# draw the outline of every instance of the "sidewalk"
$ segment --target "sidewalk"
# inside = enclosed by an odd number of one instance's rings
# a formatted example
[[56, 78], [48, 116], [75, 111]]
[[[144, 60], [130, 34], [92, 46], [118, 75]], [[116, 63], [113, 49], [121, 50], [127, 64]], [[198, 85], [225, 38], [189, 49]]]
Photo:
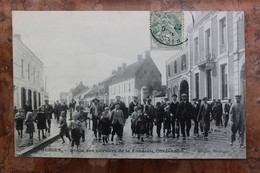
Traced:
[[[36, 122], [35, 125], [35, 131], [33, 135], [33, 139], [30, 139], [29, 134], [26, 133], [26, 126], [24, 123], [23, 133], [23, 137], [18, 136], [18, 133], [15, 128], [15, 155], [19, 156], [31, 150], [40, 146], [45, 143], [51, 141], [49, 140], [56, 139], [58, 136], [60, 131], [59, 124], [60, 123], [57, 123], [56, 119], [52, 119], [51, 125], [51, 129], [50, 133], [44, 131], [46, 138], [44, 139], [42, 139], [42, 132], [40, 135], [41, 139], [39, 141], [38, 136], [38, 131]], [[67, 122], [69, 122], [68, 119]]]

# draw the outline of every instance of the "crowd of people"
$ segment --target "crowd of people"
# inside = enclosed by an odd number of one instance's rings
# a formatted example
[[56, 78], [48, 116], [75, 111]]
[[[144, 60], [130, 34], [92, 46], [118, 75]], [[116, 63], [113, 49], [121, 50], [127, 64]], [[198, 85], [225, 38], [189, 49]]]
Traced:
[[[65, 102], [61, 104], [58, 100], [54, 104], [54, 106], [50, 105], [48, 100], [45, 100], [45, 104], [40, 107], [38, 111], [33, 111], [28, 101], [23, 109], [19, 109], [15, 114], [16, 128], [18, 132], [18, 136], [22, 138], [23, 134], [23, 124], [27, 125], [26, 134], [27, 132], [32, 140], [34, 131], [35, 133], [34, 123], [37, 123], [38, 135], [39, 140], [46, 138], [46, 133], [50, 133], [51, 129], [51, 124], [52, 114], [60, 126], [60, 137], [65, 144], [64, 135], [71, 141], [71, 147], [80, 146], [80, 141], [85, 142], [85, 132], [90, 124], [90, 119], [92, 122], [92, 130], [96, 140], [101, 142], [105, 145], [110, 141], [112, 142], [117, 141], [123, 144], [123, 133], [126, 120], [130, 116], [132, 136], [143, 142], [146, 137], [153, 136], [154, 126], [156, 126], [157, 137], [173, 138], [182, 136], [183, 140], [190, 136], [192, 124], [194, 125], [193, 132], [195, 137], [203, 135], [204, 139], [208, 141], [208, 136], [211, 131], [210, 122], [214, 120], [216, 126], [227, 128], [230, 116], [231, 132], [231, 146], [235, 140], [236, 133], [239, 132], [240, 142], [241, 147], [244, 147], [245, 119], [245, 109], [241, 102], [241, 95], [236, 95], [236, 102], [232, 105], [230, 98], [223, 108], [220, 100], [214, 100], [209, 104], [207, 97], [201, 99], [193, 99], [192, 103], [189, 102], [186, 94], [182, 94], [180, 103], [177, 100], [177, 95], [172, 94], [172, 102], [157, 102], [154, 106], [149, 97], [144, 99], [142, 104], [138, 102], [138, 97], [133, 97], [133, 101], [126, 107], [124, 102], [122, 102], [120, 96], [116, 96], [116, 101], [109, 106], [103, 103], [97, 98], [93, 99], [91, 106], [85, 108], [82, 102], [77, 103], [72, 99], [68, 107]], [[67, 115], [70, 121], [71, 122], [67, 123]]]

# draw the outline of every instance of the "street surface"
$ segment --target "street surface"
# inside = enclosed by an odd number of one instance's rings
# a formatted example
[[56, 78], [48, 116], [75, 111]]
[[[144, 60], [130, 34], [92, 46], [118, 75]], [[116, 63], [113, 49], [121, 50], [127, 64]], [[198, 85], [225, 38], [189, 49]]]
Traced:
[[212, 120], [211, 124], [211, 128], [213, 132], [209, 133], [208, 141], [205, 141], [203, 136], [197, 137], [193, 136], [193, 125], [191, 129], [191, 136], [184, 140], [181, 137], [173, 139], [172, 137], [167, 138], [165, 137], [158, 138], [155, 131], [157, 126], [154, 127], [153, 137], [144, 138], [144, 142], [138, 141], [137, 137], [131, 137], [130, 119], [127, 119], [125, 127], [124, 126], [123, 145], [117, 142], [113, 143], [110, 140], [107, 145], [103, 145], [102, 141], [95, 141], [93, 131], [87, 127], [86, 132], [86, 141], [81, 143], [78, 150], [75, 145], [73, 150], [71, 150], [71, 144], [67, 138], [64, 138], [66, 142], [62, 144], [62, 140], [59, 139], [38, 151], [30, 155], [33, 157], [61, 157], [84, 158], [109, 158], [113, 157], [120, 158], [187, 158], [244, 158], [246, 155], [246, 148], [240, 148], [238, 141], [238, 136], [233, 146], [230, 146], [230, 137], [231, 139], [230, 125], [226, 129], [223, 127], [217, 128], [214, 124]]

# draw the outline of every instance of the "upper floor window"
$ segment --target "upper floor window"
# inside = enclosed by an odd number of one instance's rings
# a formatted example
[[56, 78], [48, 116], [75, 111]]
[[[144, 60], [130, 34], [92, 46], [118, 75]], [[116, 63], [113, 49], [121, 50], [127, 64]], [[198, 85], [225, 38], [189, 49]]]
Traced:
[[175, 59], [174, 64], [174, 72], [176, 75], [177, 71], [177, 61]]
[[227, 64], [223, 64], [225, 65], [221, 65], [221, 77], [222, 91], [222, 98], [224, 99], [228, 97], [228, 93], [227, 78]]
[[30, 64], [28, 64], [28, 78], [30, 81]]
[[168, 64], [168, 76], [171, 76], [170, 64]]
[[21, 63], [21, 75], [23, 79], [24, 77], [24, 60], [22, 58]]
[[182, 55], [181, 58], [181, 70], [185, 70], [186, 68], [186, 55]]
[[226, 50], [226, 40], [227, 42], [226, 33], [226, 19], [225, 17], [223, 18], [219, 21], [220, 40], [219, 44], [220, 42], [220, 53], [224, 53]]
[[199, 48], [198, 42], [198, 38], [197, 36], [194, 40], [194, 54], [195, 64], [199, 63], [198, 62], [198, 58]]
[[208, 29], [207, 31], [206, 29], [205, 36], [205, 52], [206, 60], [210, 60], [212, 58], [210, 52], [210, 46], [211, 48], [210, 43], [211, 37], [210, 33], [210, 29]]

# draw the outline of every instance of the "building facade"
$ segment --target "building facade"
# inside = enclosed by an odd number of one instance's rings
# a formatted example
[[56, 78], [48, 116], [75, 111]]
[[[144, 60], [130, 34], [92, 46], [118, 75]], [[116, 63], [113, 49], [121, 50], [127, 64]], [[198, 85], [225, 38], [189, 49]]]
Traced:
[[45, 95], [49, 95], [44, 91], [43, 68], [43, 64], [39, 58], [23, 43], [19, 34], [14, 34], [13, 37], [13, 74], [14, 82], [13, 80], [14, 94], [14, 105], [18, 108], [23, 108], [27, 100], [31, 103], [33, 109], [37, 109], [44, 103]]
[[109, 100], [109, 104], [115, 101], [116, 96], [121, 96], [121, 100], [127, 105], [133, 100], [133, 96], [138, 96], [139, 100], [140, 101], [147, 96], [149, 96], [152, 92], [152, 90], [155, 90], [160, 88], [162, 84], [161, 80], [162, 76], [159, 70], [154, 62], [151, 57], [149, 51], [146, 51], [144, 57], [141, 56], [143, 55], [138, 55], [137, 58], [137, 62], [134, 63], [127, 66], [123, 66], [118, 68], [118, 70], [109, 85], [109, 96], [108, 94]]
[[[189, 96], [189, 101], [193, 98], [199, 98], [208, 97], [209, 100], [218, 99], [225, 100], [229, 98], [234, 102], [234, 95], [241, 94], [245, 100], [245, 67], [244, 16], [243, 12], [196, 12], [196, 16], [193, 24], [189, 26], [187, 30], [188, 40], [187, 46], [166, 62], [167, 74], [167, 89], [169, 98], [174, 93], [180, 94], [185, 91]], [[183, 54], [187, 57], [187, 61], [182, 61]], [[187, 70], [179, 72], [178, 69], [182, 69], [186, 66]], [[177, 61], [177, 67], [173, 64]], [[186, 62], [186, 65], [185, 65], [181, 62]], [[178, 72], [174, 74], [176, 71], [175, 66]]]

